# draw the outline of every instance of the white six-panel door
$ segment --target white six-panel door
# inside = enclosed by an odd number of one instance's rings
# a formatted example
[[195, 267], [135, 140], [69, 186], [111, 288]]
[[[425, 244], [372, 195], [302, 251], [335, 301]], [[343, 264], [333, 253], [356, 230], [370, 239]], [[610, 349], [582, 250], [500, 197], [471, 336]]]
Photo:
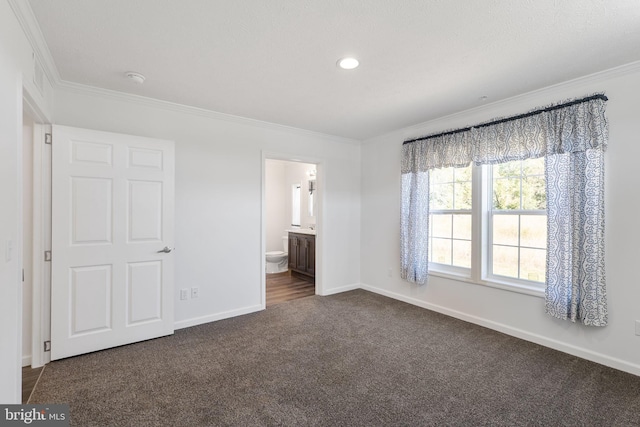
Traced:
[[173, 251], [174, 193], [174, 145], [172, 141], [160, 140], [53, 125], [52, 166], [52, 259], [51, 356], [53, 360], [157, 337], [173, 333]]

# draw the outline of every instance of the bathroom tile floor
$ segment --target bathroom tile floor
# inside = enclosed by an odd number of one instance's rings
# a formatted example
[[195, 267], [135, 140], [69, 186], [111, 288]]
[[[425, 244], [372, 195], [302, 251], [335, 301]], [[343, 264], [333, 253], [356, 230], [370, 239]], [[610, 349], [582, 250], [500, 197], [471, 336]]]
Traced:
[[315, 284], [309, 280], [303, 278], [291, 276], [289, 272], [283, 272], [285, 273], [267, 274], [266, 279], [266, 306], [268, 307], [283, 302], [303, 297], [315, 295]]

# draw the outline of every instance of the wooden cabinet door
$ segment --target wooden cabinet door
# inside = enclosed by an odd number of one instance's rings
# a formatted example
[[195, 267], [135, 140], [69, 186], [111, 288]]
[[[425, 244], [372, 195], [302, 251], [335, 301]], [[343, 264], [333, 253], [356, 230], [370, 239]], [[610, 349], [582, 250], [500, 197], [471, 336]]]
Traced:
[[315, 275], [315, 236], [309, 236], [307, 243], [308, 243], [307, 248], [307, 260], [306, 271], [311, 275]]
[[308, 246], [308, 242], [306, 238], [302, 236], [296, 236], [297, 243], [296, 264], [296, 269], [302, 272], [306, 272]]
[[296, 272], [311, 276], [315, 276], [315, 236], [313, 235], [290, 233], [289, 236], [289, 269]]
[[288, 266], [290, 270], [292, 270], [296, 268], [297, 259], [296, 254], [296, 242], [295, 237], [290, 234], [289, 233], [288, 244]]

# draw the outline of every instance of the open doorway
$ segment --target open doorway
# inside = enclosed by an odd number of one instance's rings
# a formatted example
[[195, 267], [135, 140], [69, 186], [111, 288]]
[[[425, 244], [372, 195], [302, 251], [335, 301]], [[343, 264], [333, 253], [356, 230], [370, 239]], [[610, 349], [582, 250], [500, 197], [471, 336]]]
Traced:
[[275, 159], [265, 159], [264, 189], [265, 259], [265, 303], [267, 308], [279, 303], [316, 294], [316, 247], [319, 204], [317, 177], [317, 164]]

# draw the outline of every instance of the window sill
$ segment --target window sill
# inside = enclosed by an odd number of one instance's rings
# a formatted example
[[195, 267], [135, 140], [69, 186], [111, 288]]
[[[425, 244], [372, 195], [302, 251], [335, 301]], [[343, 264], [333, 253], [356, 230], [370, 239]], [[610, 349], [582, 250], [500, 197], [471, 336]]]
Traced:
[[439, 270], [430, 270], [428, 275], [453, 280], [470, 284], [490, 287], [507, 291], [519, 293], [541, 298], [544, 298], [545, 292], [542, 285], [529, 284], [512, 282], [495, 278], [476, 281], [466, 275], [458, 273]]

